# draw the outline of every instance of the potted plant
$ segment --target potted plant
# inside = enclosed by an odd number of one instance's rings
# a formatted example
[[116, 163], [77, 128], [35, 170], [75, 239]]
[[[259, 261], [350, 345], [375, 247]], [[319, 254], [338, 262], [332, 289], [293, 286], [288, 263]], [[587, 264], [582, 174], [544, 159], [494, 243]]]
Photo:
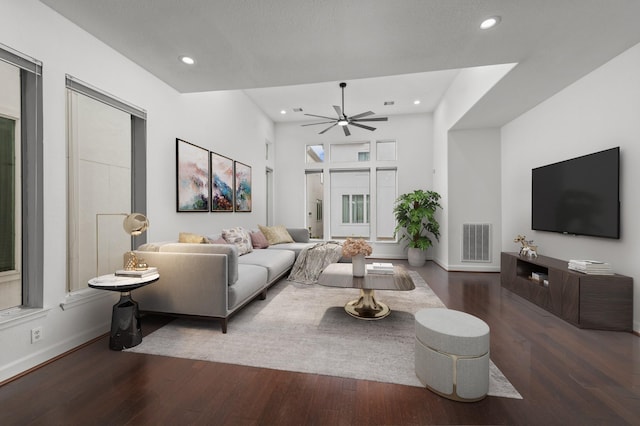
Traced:
[[400, 240], [404, 239], [408, 240], [408, 261], [411, 266], [421, 266], [425, 263], [426, 257], [426, 250], [433, 245], [430, 235], [439, 241], [439, 224], [435, 217], [437, 208], [442, 208], [439, 203], [440, 195], [434, 191], [415, 190], [414, 192], [404, 194], [398, 197], [395, 203], [394, 213], [397, 224], [394, 231], [394, 235], [400, 235]]

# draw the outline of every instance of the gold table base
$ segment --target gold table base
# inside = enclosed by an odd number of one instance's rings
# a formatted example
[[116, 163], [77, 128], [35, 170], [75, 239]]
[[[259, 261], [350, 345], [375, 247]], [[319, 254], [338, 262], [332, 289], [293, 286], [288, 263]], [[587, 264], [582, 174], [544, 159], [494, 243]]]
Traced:
[[353, 317], [366, 320], [376, 320], [384, 318], [390, 314], [390, 309], [386, 304], [379, 302], [375, 299], [375, 293], [373, 289], [361, 289], [361, 294], [359, 299], [347, 303], [344, 308], [347, 313]]

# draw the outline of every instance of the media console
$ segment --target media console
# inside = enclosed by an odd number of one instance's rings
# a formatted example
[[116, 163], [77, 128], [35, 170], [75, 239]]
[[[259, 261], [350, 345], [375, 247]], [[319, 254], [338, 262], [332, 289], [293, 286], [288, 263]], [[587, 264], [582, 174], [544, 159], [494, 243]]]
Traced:
[[[632, 331], [633, 313], [633, 278], [621, 275], [590, 275], [568, 270], [568, 261], [542, 256], [535, 258], [521, 256], [517, 253], [501, 252], [501, 286], [580, 328], [625, 331]], [[532, 274], [546, 276], [549, 283], [533, 280]]]

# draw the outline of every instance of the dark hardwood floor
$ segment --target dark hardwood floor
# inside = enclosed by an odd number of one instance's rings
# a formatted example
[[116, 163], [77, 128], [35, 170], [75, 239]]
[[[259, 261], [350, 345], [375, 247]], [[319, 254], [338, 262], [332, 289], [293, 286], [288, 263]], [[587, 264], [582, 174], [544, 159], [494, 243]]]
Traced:
[[[640, 338], [630, 333], [578, 329], [500, 287], [499, 274], [447, 272], [428, 261], [427, 266], [416, 269], [449, 308], [465, 311], [484, 319], [491, 327], [491, 358], [523, 396], [523, 400], [489, 397], [477, 403], [460, 403], [441, 398], [425, 389], [381, 383], [140, 354], [109, 351], [107, 336], [0, 387], [0, 425], [166, 424], [171, 425], [201, 424], [212, 425], [378, 425], [482, 424], [539, 425], [611, 425], [640, 424]], [[149, 316], [143, 319], [143, 331], [148, 334], [171, 319]], [[233, 317], [229, 324], [229, 333], [233, 333]]]

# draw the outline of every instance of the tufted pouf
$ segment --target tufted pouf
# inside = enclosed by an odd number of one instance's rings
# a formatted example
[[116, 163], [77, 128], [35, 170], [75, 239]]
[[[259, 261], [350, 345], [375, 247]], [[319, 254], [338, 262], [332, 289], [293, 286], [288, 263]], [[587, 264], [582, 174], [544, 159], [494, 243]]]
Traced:
[[489, 363], [490, 329], [484, 321], [467, 313], [443, 308], [420, 309], [415, 315], [416, 340], [415, 345], [415, 371], [422, 384], [432, 391], [449, 399], [468, 402], [477, 401], [486, 397], [489, 385]]

